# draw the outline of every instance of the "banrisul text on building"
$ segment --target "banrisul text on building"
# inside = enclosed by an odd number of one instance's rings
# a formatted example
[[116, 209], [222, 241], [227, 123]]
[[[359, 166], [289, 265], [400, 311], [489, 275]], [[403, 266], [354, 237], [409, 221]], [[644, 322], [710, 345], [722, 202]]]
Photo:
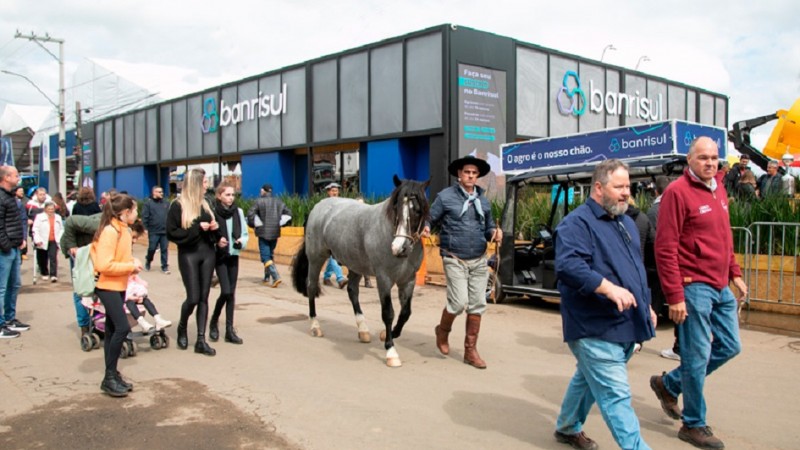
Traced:
[[[609, 90], [605, 91], [595, 86], [594, 80], [589, 79], [588, 109], [593, 113], [599, 114], [604, 112], [609, 115], [633, 117], [648, 121], [659, 121], [664, 119], [663, 106], [663, 95], [659, 94], [653, 99], [645, 97], [637, 90], [632, 94]], [[561, 114], [579, 116], [583, 115], [586, 111], [587, 96], [582, 81], [577, 73], [573, 71], [566, 71], [561, 88], [557, 92], [555, 101]]]
[[228, 106], [224, 100], [220, 101], [219, 112], [214, 98], [208, 98], [203, 103], [201, 126], [204, 133], [216, 132], [220, 128], [231, 124], [235, 125], [243, 121], [287, 114], [288, 91], [287, 84], [283, 82], [280, 93], [274, 94], [259, 92], [257, 97], [240, 101]]

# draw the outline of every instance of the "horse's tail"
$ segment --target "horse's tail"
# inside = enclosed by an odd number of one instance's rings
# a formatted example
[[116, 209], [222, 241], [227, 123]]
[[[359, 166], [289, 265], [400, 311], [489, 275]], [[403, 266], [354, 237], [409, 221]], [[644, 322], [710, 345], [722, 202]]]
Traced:
[[307, 297], [308, 295], [308, 288], [307, 284], [309, 267], [309, 260], [306, 251], [305, 241], [304, 240], [292, 263], [292, 281], [295, 288], [298, 292]]

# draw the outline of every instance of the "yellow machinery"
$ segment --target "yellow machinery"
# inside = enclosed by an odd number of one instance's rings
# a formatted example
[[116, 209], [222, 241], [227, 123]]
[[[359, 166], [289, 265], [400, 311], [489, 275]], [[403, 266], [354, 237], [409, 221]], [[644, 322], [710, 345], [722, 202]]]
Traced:
[[[800, 166], [800, 99], [797, 99], [789, 110], [780, 110], [775, 113], [747, 120], [734, 123], [728, 134], [728, 138], [739, 152], [750, 156], [752, 162], [764, 169], [770, 159], [781, 161], [784, 155], [788, 153], [794, 156], [794, 166]], [[778, 120], [764, 148], [760, 151], [750, 145], [750, 131], [754, 128], [776, 119]]]

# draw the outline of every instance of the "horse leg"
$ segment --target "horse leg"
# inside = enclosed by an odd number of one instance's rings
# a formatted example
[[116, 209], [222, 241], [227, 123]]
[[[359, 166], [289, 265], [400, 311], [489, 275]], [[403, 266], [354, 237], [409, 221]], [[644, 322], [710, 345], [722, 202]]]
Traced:
[[320, 261], [316, 258], [312, 258], [309, 265], [309, 269], [307, 281], [307, 290], [309, 302], [310, 334], [314, 337], [323, 337], [324, 334], [316, 317], [316, 310], [315, 299], [320, 294], [319, 279], [319, 275], [322, 265], [327, 258]]
[[387, 351], [386, 358], [386, 364], [390, 367], [400, 367], [402, 363], [398, 353], [394, 347], [391, 329], [394, 318], [394, 312], [391, 297], [391, 282], [387, 279], [379, 275], [376, 278], [381, 305], [382, 317], [384, 328], [380, 335], [380, 339], [384, 341], [384, 346]]
[[371, 336], [364, 316], [359, 303], [359, 284], [362, 277], [360, 274], [350, 271], [348, 278], [348, 283], [347, 290], [349, 298], [353, 307], [358, 333], [358, 338], [360, 342], [365, 343], [371, 342]]
[[409, 320], [412, 310], [411, 306], [414, 288], [415, 288], [415, 280], [412, 279], [411, 281], [399, 287], [398, 292], [401, 309], [400, 313], [398, 317], [398, 321], [392, 332], [392, 337], [397, 338], [401, 336], [402, 329], [407, 321]]

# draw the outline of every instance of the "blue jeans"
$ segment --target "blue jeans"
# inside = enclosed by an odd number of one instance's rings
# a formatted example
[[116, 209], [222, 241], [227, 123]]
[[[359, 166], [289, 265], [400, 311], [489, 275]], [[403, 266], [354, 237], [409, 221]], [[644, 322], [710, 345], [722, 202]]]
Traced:
[[720, 291], [704, 283], [694, 283], [684, 287], [685, 301], [688, 315], [684, 323], [677, 326], [681, 348], [681, 365], [664, 376], [663, 381], [668, 392], [676, 398], [683, 393], [683, 423], [690, 428], [706, 426], [706, 406], [703, 394], [704, 382], [706, 377], [741, 351], [737, 312], [738, 305], [733, 294], [727, 286]]
[[345, 279], [341, 267], [336, 260], [331, 257], [329, 257], [328, 263], [325, 270], [323, 276], [324, 280], [330, 279], [331, 275], [336, 275], [336, 281], [339, 282]]
[[596, 402], [606, 423], [618, 445], [624, 449], [651, 449], [642, 439], [638, 419], [631, 405], [631, 396], [627, 373], [626, 363], [632, 357], [634, 343], [615, 343], [593, 338], [585, 338], [568, 342], [570, 349], [577, 359], [577, 369], [566, 391], [556, 425], [557, 431], [567, 434], [575, 434], [581, 431], [592, 405]]
[[20, 269], [21, 265], [20, 252], [19, 248], [14, 248], [7, 252], [0, 251], [0, 301], [2, 301], [2, 309], [0, 317], [2, 323], [13, 321], [16, 317], [16, 305], [18, 292], [21, 286], [21, 280]]
[[265, 239], [261, 237], [258, 237], [259, 250], [261, 261], [265, 266], [265, 275], [264, 280], [268, 282], [271, 276], [275, 281], [281, 278], [274, 263], [267, 266], [267, 262], [272, 261], [275, 248], [277, 244], [277, 239]]
[[[86, 310], [81, 303], [81, 297], [73, 292], [73, 300], [74, 306], [76, 313], [76, 317], [77, 323], [79, 327], [88, 327], [90, 324], [90, 317], [87, 310]], [[70, 256], [70, 275], [74, 269], [74, 258]]]
[[149, 243], [145, 261], [149, 264], [153, 261], [156, 249], [160, 248], [161, 266], [162, 270], [168, 270], [168, 240], [165, 234], [148, 233], [149, 237]]

